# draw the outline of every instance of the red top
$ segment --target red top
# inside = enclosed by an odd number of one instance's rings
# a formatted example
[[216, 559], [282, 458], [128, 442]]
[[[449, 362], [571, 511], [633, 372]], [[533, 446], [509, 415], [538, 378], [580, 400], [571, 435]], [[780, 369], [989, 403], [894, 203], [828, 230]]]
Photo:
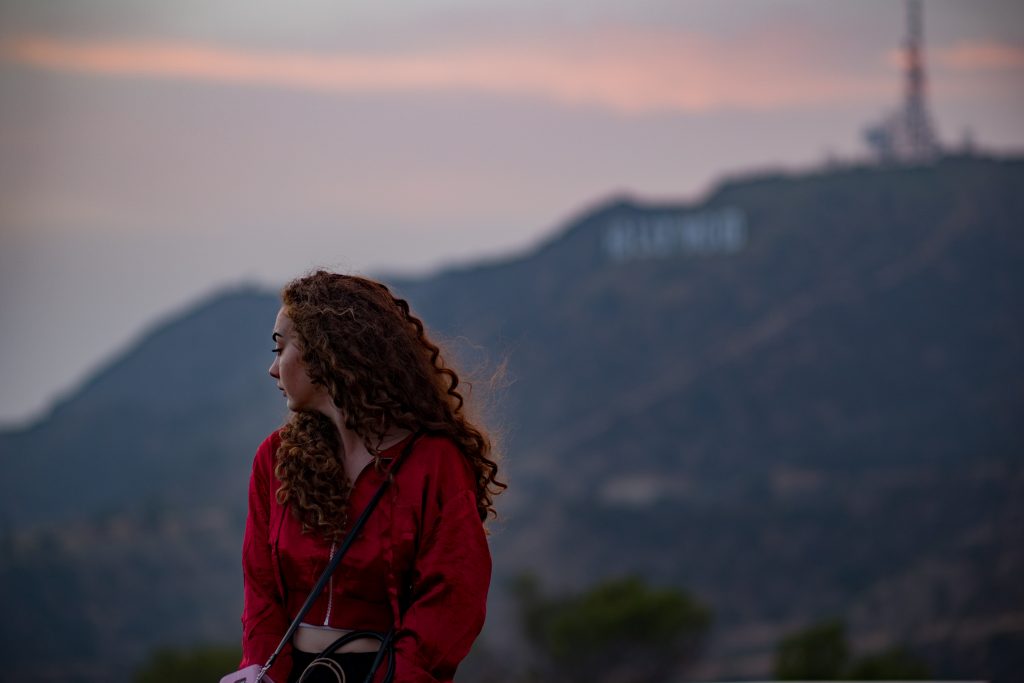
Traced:
[[[394, 683], [449, 682], [483, 626], [491, 566], [489, 551], [476, 504], [475, 477], [471, 466], [450, 439], [421, 435], [316, 603], [304, 618], [303, 622], [343, 629], [369, 629], [383, 632], [395, 623], [396, 669]], [[244, 596], [242, 666], [266, 663], [329, 561], [333, 544], [313, 534], [303, 534], [295, 515], [277, 502], [275, 494], [280, 485], [273, 472], [280, 436], [276, 430], [257, 448], [249, 489], [249, 508], [243, 547]], [[355, 521], [384, 479], [371, 462], [358, 476], [350, 494], [349, 520]], [[286, 683], [291, 670], [291, 645], [286, 647], [269, 672], [275, 683]], [[407, 439], [382, 452], [383, 458], [395, 458], [407, 444]], [[378, 681], [383, 675], [384, 665], [378, 671]]]

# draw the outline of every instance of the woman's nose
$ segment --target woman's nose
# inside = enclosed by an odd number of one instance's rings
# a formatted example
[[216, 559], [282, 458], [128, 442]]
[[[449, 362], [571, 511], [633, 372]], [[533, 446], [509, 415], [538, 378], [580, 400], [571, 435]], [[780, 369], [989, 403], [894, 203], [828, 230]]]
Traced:
[[273, 379], [279, 379], [278, 365], [278, 361], [275, 357], [275, 359], [269, 368], [268, 372]]

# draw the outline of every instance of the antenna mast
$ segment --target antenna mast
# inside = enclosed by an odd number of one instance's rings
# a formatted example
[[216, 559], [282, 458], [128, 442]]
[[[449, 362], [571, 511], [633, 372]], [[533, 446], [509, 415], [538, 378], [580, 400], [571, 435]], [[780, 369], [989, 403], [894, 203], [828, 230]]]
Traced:
[[904, 78], [904, 97], [903, 106], [877, 125], [868, 128], [865, 132], [866, 141], [875, 151], [881, 162], [916, 163], [931, 161], [941, 154], [941, 147], [932, 124], [927, 104], [925, 72], [923, 54], [923, 30], [921, 0], [907, 0], [907, 35], [903, 46]]
[[903, 115], [906, 129], [906, 156], [910, 159], [928, 159], [936, 155], [940, 148], [932, 126], [926, 103], [926, 81], [922, 53], [923, 37], [921, 5], [920, 0], [908, 0], [907, 9], [908, 32], [905, 45], [905, 98]]

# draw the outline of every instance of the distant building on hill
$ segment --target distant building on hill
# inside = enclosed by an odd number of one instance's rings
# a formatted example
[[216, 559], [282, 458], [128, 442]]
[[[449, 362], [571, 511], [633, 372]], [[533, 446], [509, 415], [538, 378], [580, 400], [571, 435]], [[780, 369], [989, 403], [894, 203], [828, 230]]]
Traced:
[[865, 139], [881, 163], [917, 163], [932, 161], [941, 154], [942, 148], [932, 123], [926, 100], [926, 82], [923, 58], [923, 38], [922, 17], [920, 0], [908, 0], [907, 7], [908, 31], [903, 50], [904, 68], [904, 101], [902, 107], [877, 124], [865, 129]]

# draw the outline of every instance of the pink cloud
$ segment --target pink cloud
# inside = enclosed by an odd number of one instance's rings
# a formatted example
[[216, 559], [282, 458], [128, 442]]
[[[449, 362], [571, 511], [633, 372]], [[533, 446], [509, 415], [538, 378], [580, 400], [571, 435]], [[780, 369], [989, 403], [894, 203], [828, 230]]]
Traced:
[[670, 31], [622, 29], [599, 30], [539, 44], [480, 45], [395, 56], [265, 52], [176, 43], [138, 42], [89, 42], [30, 36], [9, 42], [0, 53], [9, 61], [44, 69], [112, 76], [136, 76], [241, 83], [270, 87], [346, 92], [467, 90], [509, 96], [539, 97], [562, 103], [596, 106], [631, 114], [664, 111], [696, 112], [729, 108], [765, 110], [833, 103], [888, 95], [892, 86], [884, 73], [881, 78], [828, 68], [814, 48], [795, 37], [767, 35], [744, 45], [744, 49], [699, 35]]
[[940, 63], [956, 70], [967, 71], [1016, 70], [1024, 69], [1024, 46], [988, 41], [977, 41], [975, 42], [961, 42], [941, 51], [938, 56]]

